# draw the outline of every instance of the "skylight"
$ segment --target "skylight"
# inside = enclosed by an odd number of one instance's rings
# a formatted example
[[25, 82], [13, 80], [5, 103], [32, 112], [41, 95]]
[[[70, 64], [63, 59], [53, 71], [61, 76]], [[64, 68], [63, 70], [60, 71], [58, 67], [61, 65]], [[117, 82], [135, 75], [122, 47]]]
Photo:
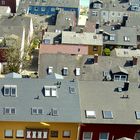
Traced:
[[113, 119], [113, 113], [110, 111], [103, 111], [103, 118], [106, 119]]
[[136, 119], [140, 119], [140, 111], [135, 111]]
[[86, 109], [85, 114], [86, 112], [85, 116], [86, 114], [86, 118], [96, 118], [96, 114], [95, 111], [87, 111]]

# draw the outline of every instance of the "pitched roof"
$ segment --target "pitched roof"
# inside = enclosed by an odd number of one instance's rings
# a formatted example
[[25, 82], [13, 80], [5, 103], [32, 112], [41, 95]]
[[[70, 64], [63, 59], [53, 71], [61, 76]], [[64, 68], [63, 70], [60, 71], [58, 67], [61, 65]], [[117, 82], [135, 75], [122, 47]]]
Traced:
[[53, 54], [61, 53], [64, 54], [72, 54], [87, 55], [88, 53], [88, 46], [73, 45], [45, 45], [41, 44], [40, 46], [39, 53], [42, 54], [46, 53]]
[[12, 72], [12, 73], [7, 74], [6, 73], [5, 78], [22, 78], [22, 75], [18, 74], [19, 73]]
[[[110, 35], [111, 36], [112, 34], [115, 38], [116, 39], [109, 41], [111, 40], [105, 41], [104, 40], [104, 44], [108, 44], [119, 45], [134, 46], [137, 46], [137, 41], [136, 28], [132, 27], [122, 27], [119, 29], [112, 29], [115, 27], [111, 26], [103, 26], [104, 33], [106, 33]], [[124, 39], [126, 38], [126, 37], [130, 39], [128, 41]]]
[[128, 74], [128, 71], [122, 67], [118, 66], [115, 67], [111, 69], [112, 73], [115, 73], [122, 72], [126, 74]]
[[[139, 108], [140, 110], [139, 97], [140, 99], [139, 88], [138, 83], [130, 83], [128, 91], [124, 91], [120, 92], [115, 91], [116, 88], [120, 87], [124, 87], [124, 83], [116, 82], [101, 82], [85, 81], [79, 81], [80, 97], [81, 110], [82, 118], [82, 122], [85, 123], [98, 124], [96, 123], [103, 124], [139, 124], [139, 122], [136, 118], [135, 113], [135, 111], [140, 111]], [[96, 117], [94, 118], [87, 118], [85, 115], [85, 110], [90, 111], [95, 111]], [[112, 113], [113, 118], [109, 119], [105, 119], [103, 116], [103, 111], [111, 111]], [[128, 94], [128, 99], [127, 97]]]
[[136, 57], [140, 56], [140, 50], [139, 49], [135, 50], [127, 49], [119, 48], [115, 48], [115, 49], [111, 51], [111, 55], [113, 56], [122, 57], [131, 57], [135, 56]]
[[[79, 122], [81, 121], [80, 112], [80, 108], [79, 97], [77, 81], [73, 82], [64, 80], [56, 80], [36, 79], [1, 79], [0, 82], [0, 89], [2, 90], [5, 84], [6, 85], [16, 85], [17, 87], [17, 97], [5, 96], [3, 96], [3, 92], [1, 92], [0, 97], [0, 103], [1, 109], [0, 116], [0, 121], [26, 121], [39, 122], [43, 121], [48, 122]], [[56, 87], [57, 96], [55, 97], [45, 97], [44, 94], [44, 86], [49, 86], [54, 88]], [[16, 109], [16, 114], [14, 115], [8, 115], [4, 114], [3, 109], [6, 107], [15, 107]], [[38, 108], [42, 108], [43, 110], [43, 114], [41, 115], [32, 115], [31, 108], [34, 108], [32, 107]], [[58, 111], [58, 115], [54, 116], [50, 113], [52, 109], [56, 109]], [[74, 88], [75, 92], [76, 93], [70, 93], [70, 88]], [[56, 83], [60, 83], [59, 85]]]
[[[91, 63], [94, 58], [94, 56], [92, 55], [86, 55], [80, 56], [76, 55], [62, 54], [58, 53], [60, 54], [41, 54], [39, 57], [39, 63], [38, 67], [39, 73], [39, 77], [42, 78], [46, 77], [47, 74], [46, 69], [50, 66], [54, 67], [53, 68], [53, 72], [55, 73], [62, 74], [62, 71], [63, 67], [68, 67], [69, 74], [67, 75], [69, 76], [65, 76], [66, 79], [70, 79], [75, 78], [81, 80], [86, 80], [101, 81], [104, 79], [103, 74], [104, 71], [109, 71], [118, 65], [118, 66], [122, 67], [128, 71], [129, 77], [129, 81], [138, 81], [139, 77], [139, 69], [140, 65], [139, 56], [138, 59], [137, 64], [136, 66], [128, 65], [128, 61], [132, 61], [132, 57], [126, 58], [106, 56], [98, 56], [98, 62], [97, 64]], [[74, 72], [74, 71], [76, 67], [80, 68], [81, 70], [81, 72], [80, 76], [76, 76]]]

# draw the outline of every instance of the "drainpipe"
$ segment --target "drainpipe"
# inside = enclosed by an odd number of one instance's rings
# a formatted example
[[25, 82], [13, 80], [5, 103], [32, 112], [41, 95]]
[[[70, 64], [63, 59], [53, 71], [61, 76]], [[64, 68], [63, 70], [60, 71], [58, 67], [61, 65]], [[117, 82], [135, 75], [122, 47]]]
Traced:
[[79, 123], [77, 131], [77, 140], [81, 139], [80, 138], [80, 131], [81, 125]]

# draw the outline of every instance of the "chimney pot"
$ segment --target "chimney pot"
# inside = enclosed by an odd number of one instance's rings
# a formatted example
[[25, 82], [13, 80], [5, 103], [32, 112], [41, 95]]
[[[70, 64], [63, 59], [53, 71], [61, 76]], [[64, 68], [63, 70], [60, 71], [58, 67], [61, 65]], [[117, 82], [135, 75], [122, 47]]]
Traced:
[[95, 54], [94, 57], [94, 63], [98, 63], [98, 54]]
[[138, 58], [137, 57], [133, 57], [133, 66], [136, 65], [137, 65], [137, 60]]
[[129, 81], [125, 81], [127, 82], [124, 82], [124, 86], [123, 90], [126, 91], [128, 91], [129, 87]]

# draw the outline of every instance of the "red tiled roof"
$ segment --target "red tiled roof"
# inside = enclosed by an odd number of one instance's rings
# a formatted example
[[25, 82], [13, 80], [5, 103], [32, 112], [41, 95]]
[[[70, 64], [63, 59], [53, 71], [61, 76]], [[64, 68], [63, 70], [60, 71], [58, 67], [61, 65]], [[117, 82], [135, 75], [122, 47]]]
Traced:
[[50, 53], [55, 54], [59, 53], [68, 54], [74, 54], [87, 55], [88, 53], [88, 46], [84, 46], [78, 45], [80, 46], [76, 45], [47, 45], [41, 44], [40, 47], [39, 53], [41, 54], [46, 53]]

